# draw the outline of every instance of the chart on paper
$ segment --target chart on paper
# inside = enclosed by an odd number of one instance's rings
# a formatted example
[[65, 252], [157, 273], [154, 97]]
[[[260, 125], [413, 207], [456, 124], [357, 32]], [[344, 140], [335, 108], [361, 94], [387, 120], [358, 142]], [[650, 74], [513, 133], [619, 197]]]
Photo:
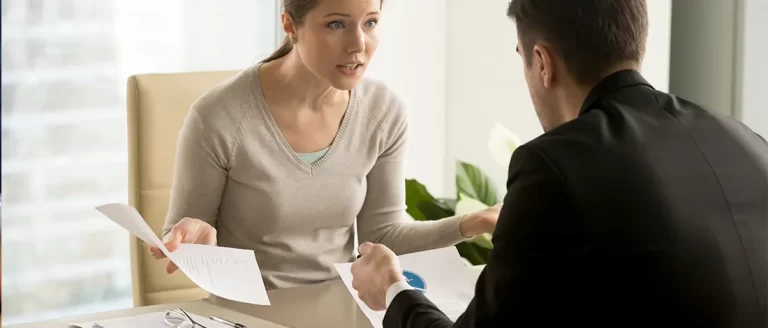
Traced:
[[186, 275], [197, 285], [212, 294], [234, 301], [262, 305], [270, 305], [265, 286], [253, 250], [247, 250], [206, 245], [182, 244], [173, 252], [169, 252], [159, 238], [155, 235], [142, 217], [134, 208], [124, 204], [106, 204], [96, 208], [101, 213], [148, 244], [158, 247]]
[[[411, 287], [424, 292], [426, 297], [431, 301], [452, 321], [456, 321], [466, 309], [473, 296], [474, 292], [469, 272], [454, 247], [439, 249], [402, 255], [398, 257], [406, 281]], [[364, 314], [375, 328], [381, 328], [386, 311], [373, 311], [358, 298], [357, 293], [352, 286], [351, 263], [335, 263], [334, 265], [340, 277]]]

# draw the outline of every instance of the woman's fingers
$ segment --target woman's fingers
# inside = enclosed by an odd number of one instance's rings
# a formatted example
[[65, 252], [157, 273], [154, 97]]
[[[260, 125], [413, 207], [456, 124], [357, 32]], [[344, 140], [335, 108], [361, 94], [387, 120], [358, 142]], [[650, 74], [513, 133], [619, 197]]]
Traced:
[[[169, 233], [167, 240], [164, 245], [169, 252], [174, 252], [183, 243], [189, 243], [211, 245], [216, 245], [216, 230], [207, 223], [198, 219], [189, 218], [185, 218], [176, 223]], [[157, 259], [167, 258], [158, 247], [150, 246], [148, 251]], [[169, 275], [179, 269], [173, 262], [169, 261], [166, 266], [166, 271]]]
[[150, 246], [149, 249], [150, 254], [156, 259], [161, 259], [166, 257], [164, 253], [158, 248], [154, 246]]
[[172, 261], [169, 261], [167, 265], [166, 266], [166, 272], [169, 274], [171, 274], [175, 272], [178, 268]]

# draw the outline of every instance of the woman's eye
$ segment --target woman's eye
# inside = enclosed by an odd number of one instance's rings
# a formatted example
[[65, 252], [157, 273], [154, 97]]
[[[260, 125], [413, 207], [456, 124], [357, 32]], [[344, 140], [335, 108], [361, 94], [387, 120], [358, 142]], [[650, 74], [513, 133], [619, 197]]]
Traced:
[[377, 25], [377, 21], [375, 20], [370, 20], [365, 23], [366, 27], [372, 28], [376, 26]]
[[342, 22], [338, 21], [335, 21], [328, 24], [328, 27], [332, 29], [339, 29], [344, 27]]

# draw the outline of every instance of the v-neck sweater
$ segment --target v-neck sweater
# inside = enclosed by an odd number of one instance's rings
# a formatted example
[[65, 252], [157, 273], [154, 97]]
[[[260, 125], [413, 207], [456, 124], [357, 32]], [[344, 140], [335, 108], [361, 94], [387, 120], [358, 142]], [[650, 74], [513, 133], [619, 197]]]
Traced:
[[450, 246], [465, 240], [460, 231], [460, 215], [435, 221], [415, 221], [405, 212], [405, 166], [407, 158], [408, 118], [404, 102], [381, 81], [366, 77], [350, 93], [349, 103], [335, 138], [322, 157], [311, 163], [304, 161], [288, 144], [271, 114], [263, 95], [256, 64], [236, 74], [205, 93], [191, 107], [178, 138], [168, 214], [163, 230], [163, 236], [183, 217], [201, 218], [217, 229], [217, 246], [254, 250], [267, 289], [299, 286], [338, 278], [333, 263], [353, 261], [355, 256], [355, 226], [360, 244], [367, 241], [384, 244], [399, 254]]

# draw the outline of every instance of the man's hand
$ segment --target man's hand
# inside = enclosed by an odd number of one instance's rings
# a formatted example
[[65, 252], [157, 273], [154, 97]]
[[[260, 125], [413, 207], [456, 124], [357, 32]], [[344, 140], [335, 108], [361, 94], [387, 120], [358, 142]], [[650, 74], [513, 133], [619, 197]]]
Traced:
[[400, 266], [395, 254], [385, 246], [380, 244], [364, 243], [359, 246], [360, 257], [352, 264], [351, 271], [353, 277], [352, 282], [352, 287], [358, 291], [358, 297], [362, 301], [371, 309], [375, 311], [386, 310], [386, 293], [389, 287], [396, 282], [405, 280]]
[[493, 233], [495, 229], [500, 211], [503, 204], [501, 203], [496, 205], [467, 215], [461, 220], [460, 227], [461, 234], [467, 238], [471, 238], [486, 233]]

